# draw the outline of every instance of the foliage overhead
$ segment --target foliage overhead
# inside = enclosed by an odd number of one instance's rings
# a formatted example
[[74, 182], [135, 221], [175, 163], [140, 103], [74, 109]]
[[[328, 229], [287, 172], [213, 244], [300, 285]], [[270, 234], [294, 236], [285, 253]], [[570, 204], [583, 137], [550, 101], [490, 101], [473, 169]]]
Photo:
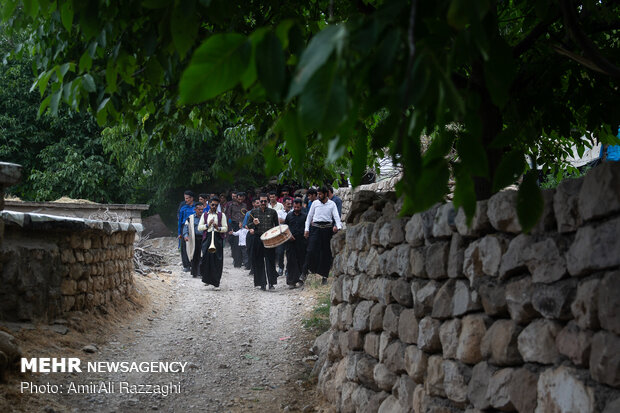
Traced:
[[[398, 189], [406, 195], [406, 210], [423, 210], [444, 197], [451, 174], [457, 180], [453, 200], [472, 216], [477, 198], [484, 198], [518, 179], [531, 165], [553, 170], [574, 144], [582, 151], [595, 138], [605, 143], [616, 143], [613, 132], [620, 118], [618, 80], [620, 76], [619, 2], [608, 0], [529, 0], [517, 1], [317, 0], [310, 2], [263, 0], [125, 0], [5, 0], [1, 11], [8, 29], [31, 29], [31, 37], [18, 51], [33, 54], [42, 111], [57, 112], [60, 102], [94, 111], [100, 123], [121, 122], [132, 131], [148, 135], [154, 142], [168, 142], [178, 136], [173, 129], [199, 121], [209, 124], [212, 108], [235, 102], [241, 107], [237, 114], [253, 126], [264, 149], [267, 172], [302, 164], [308, 153], [327, 150], [327, 162], [344, 157], [352, 160], [352, 183], [357, 184], [366, 164], [386, 148], [405, 173]], [[541, 211], [539, 189], [528, 173], [521, 187], [519, 217], [527, 230]], [[424, 134], [433, 137], [429, 149], [422, 154], [420, 140]], [[456, 157], [446, 157], [455, 148]]]

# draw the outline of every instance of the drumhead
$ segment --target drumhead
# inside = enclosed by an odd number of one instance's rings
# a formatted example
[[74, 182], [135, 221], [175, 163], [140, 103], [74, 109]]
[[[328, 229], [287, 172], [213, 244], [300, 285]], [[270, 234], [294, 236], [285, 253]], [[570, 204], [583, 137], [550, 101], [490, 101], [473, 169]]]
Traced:
[[261, 235], [260, 239], [262, 240], [266, 240], [274, 237], [278, 235], [282, 232], [286, 232], [288, 229], [288, 225], [284, 224], [280, 225], [272, 228]]

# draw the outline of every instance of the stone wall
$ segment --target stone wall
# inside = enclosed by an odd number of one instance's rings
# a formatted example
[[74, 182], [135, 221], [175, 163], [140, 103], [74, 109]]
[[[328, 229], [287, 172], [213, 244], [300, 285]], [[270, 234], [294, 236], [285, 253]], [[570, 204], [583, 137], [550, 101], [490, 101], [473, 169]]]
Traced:
[[342, 222], [348, 222], [347, 218], [353, 202], [354, 195], [361, 191], [369, 191], [379, 193], [389, 192], [394, 190], [396, 183], [401, 177], [394, 177], [396, 178], [387, 179], [373, 184], [361, 185], [355, 188], [349, 187], [345, 187], [334, 189], [334, 194], [339, 196], [343, 200], [342, 211]]
[[340, 412], [471, 412], [488, 411], [612, 413], [620, 411], [620, 164], [606, 163], [590, 171], [586, 177], [562, 182], [557, 189], [544, 191], [545, 207], [541, 221], [530, 234], [523, 234], [516, 216], [516, 191], [504, 191], [479, 204], [470, 228], [462, 211], [455, 211], [449, 202], [408, 218], [397, 216], [398, 204], [365, 193], [367, 209], [348, 220], [354, 222], [332, 239], [334, 283], [331, 292], [330, 330], [316, 341], [321, 351], [316, 367], [319, 389]]
[[122, 223], [96, 221], [3, 211], [2, 218], [5, 224], [4, 241], [0, 249], [0, 320], [52, 320], [67, 311], [92, 309], [98, 306], [104, 306], [127, 296], [133, 289], [133, 244], [136, 232], [141, 230], [141, 225]]

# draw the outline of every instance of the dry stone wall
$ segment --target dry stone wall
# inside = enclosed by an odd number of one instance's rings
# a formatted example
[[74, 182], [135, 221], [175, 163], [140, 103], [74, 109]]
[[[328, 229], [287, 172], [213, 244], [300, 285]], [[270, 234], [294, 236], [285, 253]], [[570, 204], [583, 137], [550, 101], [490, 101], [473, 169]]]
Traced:
[[620, 410], [620, 164], [606, 163], [590, 171], [586, 177], [562, 182], [556, 189], [544, 191], [545, 207], [541, 222], [528, 234], [522, 233], [516, 214], [516, 191], [505, 191], [479, 203], [471, 226], [466, 225], [465, 215], [448, 203], [407, 218], [397, 216], [398, 204], [370, 192], [357, 195], [367, 206], [349, 218], [350, 225], [332, 239], [334, 283], [331, 292], [330, 330], [316, 342], [321, 350], [316, 367], [319, 389], [340, 412], [474, 412], [487, 411], [612, 413]]
[[5, 223], [4, 242], [0, 248], [0, 320], [52, 320], [67, 311], [87, 310], [100, 306], [105, 306], [124, 298], [133, 290], [133, 244], [136, 232], [142, 229], [139, 225], [47, 216], [43, 215], [15, 213], [4, 211], [1, 216]]

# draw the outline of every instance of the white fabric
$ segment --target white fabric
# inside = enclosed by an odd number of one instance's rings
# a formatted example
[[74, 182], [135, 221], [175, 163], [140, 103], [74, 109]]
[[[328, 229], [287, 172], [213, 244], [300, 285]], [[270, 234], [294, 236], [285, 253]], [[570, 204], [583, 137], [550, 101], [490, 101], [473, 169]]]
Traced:
[[189, 216], [188, 221], [186, 225], [188, 225], [188, 236], [189, 240], [184, 242], [186, 242], [186, 247], [187, 255], [190, 260], [192, 259], [194, 253], [195, 243], [194, 224], [195, 218], [195, 214]]
[[331, 200], [328, 199], [324, 204], [318, 199], [312, 202], [312, 203], [305, 222], [305, 231], [309, 231], [310, 224], [313, 222], [330, 222], [335, 221], [335, 225], [338, 229], [342, 229], [342, 224], [339, 216], [336, 204]]
[[242, 246], [246, 246], [246, 241], [247, 233], [249, 232], [248, 229], [244, 228], [242, 228], [237, 231], [233, 232], [233, 235], [239, 237], [239, 245]]
[[274, 206], [271, 205], [271, 203], [268, 203], [268, 207], [277, 211], [278, 211], [284, 210], [284, 207], [282, 203], [276, 202], [276, 205]]

